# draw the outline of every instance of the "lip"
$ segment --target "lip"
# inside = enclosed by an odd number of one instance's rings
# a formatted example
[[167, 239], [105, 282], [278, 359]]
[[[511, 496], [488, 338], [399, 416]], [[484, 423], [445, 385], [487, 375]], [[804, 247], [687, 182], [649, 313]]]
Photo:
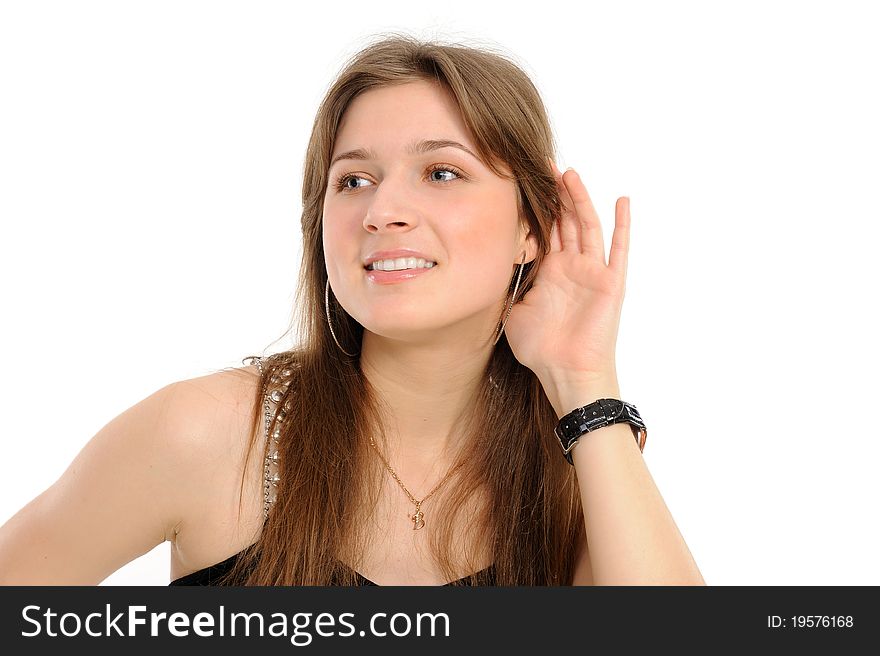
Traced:
[[407, 248], [399, 248], [399, 249], [375, 251], [368, 256], [363, 262], [364, 268], [376, 261], [386, 259], [408, 258], [412, 257], [419, 258], [439, 263], [435, 258], [415, 250]]
[[408, 269], [397, 271], [365, 270], [366, 276], [370, 281], [381, 285], [394, 284], [403, 282], [427, 275], [440, 265], [436, 265], [430, 268], [424, 268]]

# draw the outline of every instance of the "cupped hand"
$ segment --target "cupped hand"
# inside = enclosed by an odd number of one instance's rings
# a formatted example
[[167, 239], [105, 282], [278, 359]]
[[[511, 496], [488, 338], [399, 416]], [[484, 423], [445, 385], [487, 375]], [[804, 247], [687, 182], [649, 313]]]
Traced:
[[616, 378], [615, 350], [625, 287], [630, 231], [629, 197], [617, 198], [614, 231], [607, 265], [600, 220], [585, 186], [577, 172], [570, 168], [563, 175], [551, 160], [563, 206], [561, 215], [552, 228], [550, 249], [541, 263], [532, 287], [522, 299], [513, 305], [504, 328], [508, 342], [515, 357], [539, 376], [550, 375], [588, 380], [594, 378]]

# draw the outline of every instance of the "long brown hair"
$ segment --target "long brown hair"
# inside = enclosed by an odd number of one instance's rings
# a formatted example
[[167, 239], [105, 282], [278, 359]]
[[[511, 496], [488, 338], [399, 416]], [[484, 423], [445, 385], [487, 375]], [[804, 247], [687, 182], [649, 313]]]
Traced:
[[[356, 576], [341, 560], [357, 569], [365, 549], [366, 521], [377, 502], [384, 469], [369, 446], [369, 436], [382, 434], [378, 396], [361, 371], [359, 358], [344, 355], [333, 340], [325, 315], [324, 294], [327, 275], [322, 244], [323, 199], [328, 182], [329, 164], [340, 119], [352, 100], [367, 90], [418, 81], [440, 82], [455, 99], [482, 161], [499, 176], [511, 179], [498, 163], [507, 164], [516, 183], [519, 217], [538, 239], [538, 257], [525, 265], [518, 299], [528, 292], [545, 253], [549, 251], [551, 227], [560, 214], [562, 204], [547, 157], [555, 157], [554, 140], [544, 105], [534, 84], [513, 60], [491, 48], [423, 40], [397, 32], [384, 34], [350, 58], [320, 103], [306, 152], [302, 190], [303, 254], [293, 319], [299, 333], [298, 347], [266, 357], [255, 403], [255, 419], [248, 454], [262, 444], [263, 396], [284, 370], [287, 385], [271, 424], [280, 434], [278, 495], [255, 543], [245, 550], [224, 582], [242, 585], [354, 585]], [[477, 548], [465, 556], [466, 563], [452, 561], [452, 544], [476, 545], [493, 555], [495, 585], [568, 585], [572, 582], [577, 546], [586, 539], [575, 470], [564, 461], [553, 430], [558, 418], [534, 373], [517, 361], [503, 336], [494, 349], [475, 397], [460, 423], [464, 440], [455, 475], [443, 486], [447, 494], [432, 497], [430, 550], [447, 581], [452, 581], [478, 571]], [[343, 310], [331, 293], [329, 309], [337, 339], [349, 353], [358, 353], [364, 328]], [[489, 501], [475, 516], [462, 516], [477, 491]], [[482, 573], [469, 579], [472, 584], [486, 584]]]

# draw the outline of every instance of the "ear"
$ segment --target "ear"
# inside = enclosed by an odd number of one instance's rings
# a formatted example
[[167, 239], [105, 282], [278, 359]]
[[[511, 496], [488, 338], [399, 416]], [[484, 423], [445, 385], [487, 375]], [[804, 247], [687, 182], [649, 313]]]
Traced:
[[526, 254], [525, 259], [525, 263], [529, 263], [536, 259], [538, 251], [538, 244], [537, 239], [534, 233], [529, 227], [527, 223], [522, 223], [520, 229], [520, 236], [516, 259], [517, 264], [521, 261], [523, 250]]

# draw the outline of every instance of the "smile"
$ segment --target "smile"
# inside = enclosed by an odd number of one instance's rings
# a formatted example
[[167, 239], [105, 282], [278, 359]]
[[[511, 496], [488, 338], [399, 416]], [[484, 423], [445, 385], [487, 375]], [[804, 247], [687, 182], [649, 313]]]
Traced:
[[429, 268], [418, 268], [406, 269], [395, 271], [365, 270], [366, 277], [372, 282], [383, 285], [399, 283], [414, 279], [428, 275], [436, 269], [439, 265]]

